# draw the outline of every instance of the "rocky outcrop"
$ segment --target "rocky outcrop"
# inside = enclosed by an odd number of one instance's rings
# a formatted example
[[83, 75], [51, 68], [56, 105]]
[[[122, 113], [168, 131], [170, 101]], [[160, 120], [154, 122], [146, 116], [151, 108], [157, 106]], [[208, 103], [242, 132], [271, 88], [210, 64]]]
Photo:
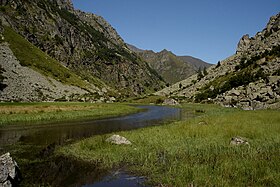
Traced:
[[224, 93], [224, 94], [218, 96], [215, 100], [215, 102], [220, 103], [225, 106], [228, 107], [228, 106], [241, 108], [245, 110], [252, 110], [269, 108], [273, 109], [280, 108], [280, 76], [271, 76], [267, 78], [266, 83], [264, 80], [256, 81], [258, 82], [253, 82], [246, 86], [241, 86]]
[[107, 142], [118, 145], [125, 144], [125, 145], [129, 145], [132, 143], [124, 137], [123, 137], [119, 135], [112, 135], [112, 136], [106, 139], [106, 143]]
[[240, 40], [237, 47], [236, 53], [238, 54], [243, 52], [244, 51], [248, 50], [250, 42], [250, 39], [248, 34], [247, 34], [243, 36]]
[[236, 107], [248, 110], [271, 108], [280, 108], [280, 95], [279, 91], [280, 71], [280, 14], [272, 17], [266, 27], [262, 32], [258, 32], [255, 36], [250, 38], [248, 35], [243, 36], [238, 44], [236, 54], [220, 62], [219, 65], [213, 66], [207, 69], [207, 74], [206, 74], [199, 78], [198, 74], [194, 75], [187, 79], [177, 83], [156, 93], [156, 95], [160, 95], [176, 97], [189, 101], [202, 102], [208, 102], [220, 104], [226, 106]]
[[0, 186], [3, 187], [9, 187], [18, 186], [21, 179], [19, 178], [21, 178], [19, 170], [19, 167], [18, 167], [16, 162], [14, 161], [10, 155], [10, 153], [3, 154], [5, 155], [0, 156]]
[[163, 50], [162, 51], [157, 53], [151, 50], [142, 50], [137, 48], [137, 47], [130, 45], [128, 45], [128, 47], [139, 55], [146, 61], [149, 63], [150, 67], [156, 71], [167, 83], [173, 84], [180, 81], [185, 79], [196, 73], [199, 69], [203, 69], [211, 66], [211, 65], [199, 59], [189, 56], [177, 56], [170, 51], [166, 50], [167, 49]]
[[74, 11], [74, 7], [72, 1], [70, 0], [50, 0], [51, 3], [56, 4], [57, 4], [57, 5], [59, 9], [64, 9], [70, 11]]
[[280, 26], [280, 18], [279, 14], [276, 15], [271, 17], [265, 29], [261, 32], [259, 32], [254, 36], [250, 38], [248, 34], [244, 35], [241, 39], [238, 44], [236, 54], [250, 55], [258, 53], [258, 54], [263, 53], [267, 50], [271, 50], [274, 46], [279, 46], [279, 40], [280, 34], [279, 35]]
[[30, 42], [71, 70], [90, 83], [97, 84], [94, 82], [97, 78], [120, 93], [117, 95], [128, 96], [137, 95], [158, 90], [163, 87], [164, 83], [160, 79], [158, 75], [143, 61], [134, 53], [128, 49], [113, 27], [101, 17], [96, 15], [76, 10], [74, 10], [71, 0], [36, 0], [32, 1], [16, 0], [9, 0], [5, 1], [1, 1], [1, 5], [5, 5], [0, 12], [1, 18], [7, 22], [15, 31], [23, 36]]

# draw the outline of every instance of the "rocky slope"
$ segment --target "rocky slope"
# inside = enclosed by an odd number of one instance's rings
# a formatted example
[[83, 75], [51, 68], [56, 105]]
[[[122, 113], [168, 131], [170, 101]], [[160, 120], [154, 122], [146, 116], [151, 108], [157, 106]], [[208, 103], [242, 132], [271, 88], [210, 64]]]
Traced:
[[189, 101], [204, 102], [210, 102], [219, 103], [225, 106], [239, 107], [247, 110], [269, 108], [280, 108], [280, 13], [275, 16], [271, 17], [269, 22], [264, 30], [258, 33], [253, 37], [250, 38], [248, 35], [244, 35], [238, 44], [236, 54], [222, 61], [217, 65], [207, 69], [207, 74], [200, 76], [196, 74], [187, 79], [180, 82], [168, 88], [166, 88], [156, 93], [158, 95], [165, 95], [179, 97]]
[[[7, 44], [2, 44], [0, 47], [0, 53], [4, 54], [0, 56], [0, 62], [3, 69], [5, 70], [2, 74], [4, 78], [2, 84], [7, 85], [0, 93], [1, 101], [35, 101], [54, 100], [58, 100], [64, 98], [67, 100], [72, 99], [79, 100], [78, 96], [84, 95], [89, 92], [76, 86], [66, 85], [52, 78], [44, 76], [38, 72], [28, 67], [23, 67], [13, 54], [11, 50]], [[75, 96], [77, 98], [72, 98]], [[93, 92], [93, 90], [90, 91]]]
[[129, 48], [140, 56], [146, 61], [148, 62], [151, 67], [152, 68], [168, 83], [173, 84], [180, 81], [185, 79], [196, 73], [199, 69], [203, 69], [211, 66], [211, 65], [199, 59], [189, 56], [177, 56], [171, 52], [166, 50], [162, 50], [162, 51], [157, 53], [151, 50], [142, 50], [132, 45], [128, 45]]
[[[79, 77], [101, 90], [106, 85], [116, 91], [111, 91], [117, 96], [132, 96], [154, 91], [160, 89], [164, 84], [156, 73], [142, 60], [133, 52], [129, 50], [124, 42], [112, 26], [101, 17], [94, 14], [82, 12], [74, 9], [71, 0], [35, 0], [31, 1], [21, 0], [2, 0], [0, 9], [1, 21], [1, 37], [6, 28], [11, 28], [41, 50], [59, 62], [68, 69]], [[19, 61], [21, 65], [26, 65], [11, 46], [12, 51]], [[88, 93], [89, 89], [82, 89]], [[8, 50], [5, 45], [3, 47]]]

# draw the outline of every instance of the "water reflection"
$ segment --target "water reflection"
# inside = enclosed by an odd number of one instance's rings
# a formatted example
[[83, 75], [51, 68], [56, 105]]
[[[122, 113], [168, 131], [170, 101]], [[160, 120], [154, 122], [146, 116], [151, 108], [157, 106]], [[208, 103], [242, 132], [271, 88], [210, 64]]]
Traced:
[[[62, 145], [70, 141], [73, 141], [100, 134], [104, 134], [119, 131], [129, 130], [143, 127], [162, 124], [169, 121], [178, 120], [182, 118], [180, 109], [176, 108], [159, 106], [136, 106], [147, 110], [143, 112], [122, 117], [99, 120], [73, 121], [61, 124], [53, 124], [38, 126], [30, 126], [26, 127], [22, 126], [15, 126], [0, 129], [0, 152], [11, 152], [15, 147], [16, 153], [16, 157], [20, 160], [26, 160], [20, 164], [25, 178], [26, 185], [33, 185], [50, 184], [53, 186], [80, 186], [84, 185], [88, 187], [109, 186], [115, 186], [120, 184], [120, 186], [140, 186], [139, 182], [141, 182], [145, 179], [139, 178], [135, 178], [135, 180], [128, 180], [132, 177], [123, 173], [112, 180], [108, 181], [107, 179], [112, 177], [111, 174], [108, 175], [107, 171], [101, 171], [93, 165], [62, 157], [56, 158], [51, 157], [56, 145]], [[24, 164], [27, 160], [31, 161], [38, 158], [42, 159], [38, 163], [30, 165], [31, 164]], [[17, 149], [21, 150], [18, 153]]]
[[47, 125], [28, 128], [19, 126], [10, 128], [4, 128], [0, 129], [0, 146], [3, 146], [17, 143], [18, 142], [26, 144], [44, 145], [48, 145], [54, 143], [58, 144], [62, 144], [68, 141], [75, 140], [88, 137], [99, 134], [103, 134], [118, 131], [128, 130], [154, 125], [158, 125], [169, 120], [178, 120], [181, 118], [180, 109], [176, 108], [157, 106], [137, 106], [140, 108], [147, 109], [147, 111], [122, 117], [99, 120], [93, 120], [69, 122], [66, 124]]

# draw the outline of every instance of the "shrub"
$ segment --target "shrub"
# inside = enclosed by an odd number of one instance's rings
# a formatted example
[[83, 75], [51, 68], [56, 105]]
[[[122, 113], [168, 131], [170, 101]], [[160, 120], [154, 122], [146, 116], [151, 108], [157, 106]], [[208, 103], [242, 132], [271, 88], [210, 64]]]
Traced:
[[198, 81], [201, 80], [204, 76], [202, 72], [201, 68], [199, 68], [197, 76], [197, 79]]
[[4, 6], [0, 6], [0, 11], [2, 12], [6, 12], [6, 7]]
[[217, 68], [221, 66], [221, 64], [219, 60], [215, 68]]

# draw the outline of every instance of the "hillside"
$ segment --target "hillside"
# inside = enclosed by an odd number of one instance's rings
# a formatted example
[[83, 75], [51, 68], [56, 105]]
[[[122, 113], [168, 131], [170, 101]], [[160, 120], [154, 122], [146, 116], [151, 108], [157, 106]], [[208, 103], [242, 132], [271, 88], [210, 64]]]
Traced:
[[[142, 60], [135, 53], [128, 49], [125, 43], [112, 26], [101, 17], [94, 14], [82, 12], [74, 9], [71, 0], [39, 0], [29, 1], [19, 0], [15, 1], [11, 0], [1, 1], [0, 13], [1, 17], [0, 33], [2, 38], [1, 44], [1, 64], [3, 75], [0, 80], [7, 87], [2, 90], [16, 88], [16, 85], [8, 85], [14, 83], [3, 78], [7, 72], [14, 70], [2, 64], [11, 63], [17, 60], [21, 67], [28, 68], [34, 71], [47, 79], [53, 79], [65, 85], [75, 86], [83, 91], [70, 94], [87, 94], [91, 97], [109, 96], [120, 97], [135, 96], [146, 93], [153, 92], [160, 89], [164, 84], [158, 75]], [[6, 58], [5, 52], [14, 57], [12, 61]], [[49, 97], [47, 93], [43, 93], [46, 100], [53, 100], [53, 97]], [[24, 49], [35, 49], [25, 51], [17, 50], [20, 46]], [[52, 90], [52, 87], [46, 85], [46, 89]], [[39, 93], [33, 89], [32, 93], [37, 94]], [[18, 100], [25, 100], [25, 95], [23, 97]], [[17, 77], [26, 77], [26, 75], [20, 76]], [[14, 38], [19, 38], [24, 37], [19, 40]], [[9, 100], [14, 98], [5, 98]], [[61, 94], [62, 97], [67, 95]]]
[[196, 73], [199, 69], [203, 69], [211, 66], [211, 64], [209, 64], [199, 59], [189, 56], [177, 56], [170, 51], [166, 50], [166, 49], [161, 51], [157, 53], [151, 50], [142, 50], [132, 45], [128, 45], [129, 48], [140, 56], [146, 61], [148, 62], [151, 67], [152, 68], [168, 83], [173, 84], [180, 81], [185, 79]]
[[272, 108], [280, 108], [280, 14], [272, 17], [264, 30], [258, 33], [253, 37], [250, 38], [248, 35], [244, 35], [238, 44], [236, 54], [222, 61], [215, 66], [208, 68], [206, 74], [194, 75], [189, 78], [156, 93], [156, 95], [163, 95], [177, 97], [188, 101], [203, 102], [212, 102], [221, 104], [225, 106], [237, 107], [249, 110], [255, 109]]

